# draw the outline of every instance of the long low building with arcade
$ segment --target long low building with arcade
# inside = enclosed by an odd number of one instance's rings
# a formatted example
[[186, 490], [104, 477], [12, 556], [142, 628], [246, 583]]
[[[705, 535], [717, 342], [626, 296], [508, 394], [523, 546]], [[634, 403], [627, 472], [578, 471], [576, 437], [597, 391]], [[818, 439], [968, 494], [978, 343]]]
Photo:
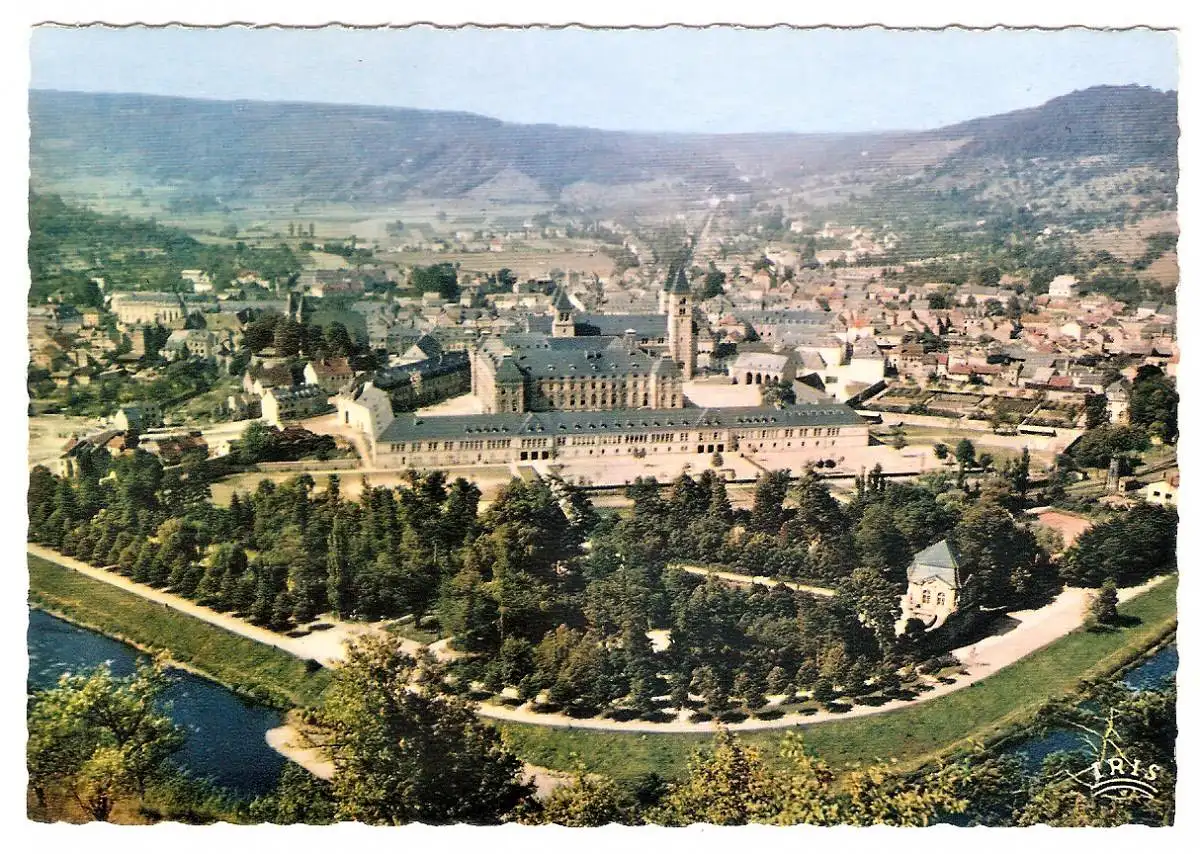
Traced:
[[387, 422], [371, 443], [376, 468], [427, 468], [451, 466], [509, 464], [535, 460], [600, 461], [604, 457], [626, 458], [655, 457], [738, 452], [794, 455], [796, 466], [831, 456], [838, 450], [868, 446], [868, 424], [847, 406], [832, 402], [815, 402], [783, 407], [745, 407], [656, 410], [560, 411], [448, 416], [398, 414]]

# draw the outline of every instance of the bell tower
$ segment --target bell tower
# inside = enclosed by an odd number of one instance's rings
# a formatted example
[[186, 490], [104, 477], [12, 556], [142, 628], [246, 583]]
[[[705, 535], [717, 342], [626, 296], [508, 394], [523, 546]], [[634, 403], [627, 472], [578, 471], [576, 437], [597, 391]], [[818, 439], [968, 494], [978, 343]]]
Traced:
[[565, 290], [560, 286], [555, 292], [552, 303], [553, 316], [551, 333], [553, 337], [575, 337], [575, 326], [573, 316], [574, 308]]
[[667, 319], [668, 353], [679, 365], [681, 374], [684, 381], [692, 379], [696, 363], [696, 330], [693, 318], [692, 298], [691, 289], [685, 273], [685, 263], [681, 261], [669, 271], [665, 287]]

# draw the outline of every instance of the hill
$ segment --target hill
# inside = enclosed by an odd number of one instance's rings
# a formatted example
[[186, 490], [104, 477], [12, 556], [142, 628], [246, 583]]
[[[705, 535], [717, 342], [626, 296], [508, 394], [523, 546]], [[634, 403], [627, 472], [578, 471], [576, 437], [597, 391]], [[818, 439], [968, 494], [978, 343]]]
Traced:
[[974, 120], [934, 132], [933, 137], [970, 139], [957, 153], [958, 157], [996, 156], [1022, 159], [1045, 158], [1062, 160], [1102, 156], [1111, 158], [1123, 165], [1172, 164], [1176, 158], [1179, 134], [1177, 97], [1175, 92], [1164, 92], [1141, 86], [1098, 86], [1053, 99], [1038, 107]]
[[1129, 86], [1094, 88], [1058, 97], [1039, 107], [974, 120], [934, 131], [857, 134], [764, 134], [708, 135], [627, 133], [560, 126], [515, 124], [467, 113], [324, 104], [202, 100], [126, 94], [101, 94], [35, 90], [30, 93], [31, 157], [34, 183], [62, 183], [122, 171], [150, 184], [173, 186], [201, 197], [266, 198], [371, 204], [414, 198], [471, 198], [544, 202], [559, 199], [573, 187], [653, 187], [694, 198], [782, 186], [794, 188], [833, 175], [848, 175], [871, 186], [936, 166], [944, 174], [968, 173], [980, 163], [1014, 158], [1063, 162], [1095, 158], [1115, 170], [1148, 165], [1174, 172], [1178, 134], [1176, 93]]

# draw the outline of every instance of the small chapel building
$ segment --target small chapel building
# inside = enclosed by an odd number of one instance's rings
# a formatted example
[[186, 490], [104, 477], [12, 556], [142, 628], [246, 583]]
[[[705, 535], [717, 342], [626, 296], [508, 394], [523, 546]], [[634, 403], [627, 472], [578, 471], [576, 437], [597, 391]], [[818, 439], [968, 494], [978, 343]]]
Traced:
[[916, 619], [925, 624], [927, 630], [939, 627], [958, 608], [964, 585], [970, 579], [962, 578], [959, 560], [952, 545], [945, 538], [916, 554], [907, 572], [908, 588], [901, 602], [901, 617], [897, 626], [898, 632], [903, 632], [909, 620]]

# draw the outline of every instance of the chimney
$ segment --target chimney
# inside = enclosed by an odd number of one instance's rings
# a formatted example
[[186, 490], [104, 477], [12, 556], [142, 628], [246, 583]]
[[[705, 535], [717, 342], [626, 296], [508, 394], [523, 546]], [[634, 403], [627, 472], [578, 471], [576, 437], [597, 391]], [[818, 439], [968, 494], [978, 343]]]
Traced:
[[636, 335], [636, 331], [632, 329], [626, 329], [623, 335], [624, 342], [628, 353], [631, 354], [635, 353], [637, 349]]

